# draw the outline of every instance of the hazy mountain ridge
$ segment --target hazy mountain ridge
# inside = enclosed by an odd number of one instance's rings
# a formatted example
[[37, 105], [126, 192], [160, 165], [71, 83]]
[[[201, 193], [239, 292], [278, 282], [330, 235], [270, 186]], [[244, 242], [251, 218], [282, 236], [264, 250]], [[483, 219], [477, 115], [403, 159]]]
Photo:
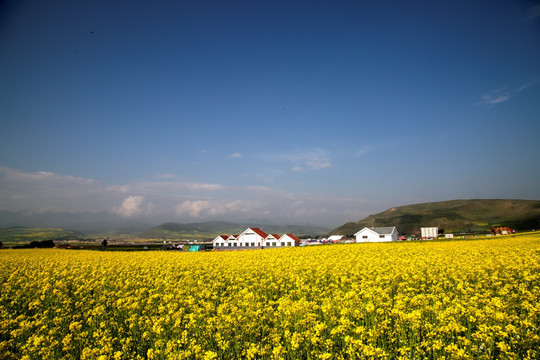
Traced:
[[209, 221], [197, 223], [185, 223], [167, 222], [157, 226], [136, 220], [123, 218], [113, 213], [105, 211], [96, 213], [88, 212], [73, 213], [67, 212], [14, 212], [6, 210], [0, 210], [0, 229], [13, 228], [57, 228], [75, 232], [81, 236], [84, 234], [105, 236], [128, 235], [139, 236], [145, 238], [152, 238], [181, 239], [186, 238], [203, 240], [213, 238], [220, 234], [237, 234], [249, 227], [258, 227], [269, 233], [293, 233], [300, 236], [307, 235], [322, 235], [327, 233], [330, 229], [309, 225], [280, 225], [272, 224], [268, 219], [251, 219], [239, 223], [222, 221]]
[[17, 227], [44, 228], [62, 228], [85, 234], [136, 234], [147, 230], [155, 225], [135, 220], [123, 218], [113, 213], [105, 211], [99, 212], [27, 212], [24, 211], [14, 212], [7, 210], [0, 210], [0, 228]]
[[331, 231], [332, 234], [352, 235], [365, 227], [397, 226], [399, 232], [405, 234], [420, 234], [420, 227], [437, 226], [447, 232], [481, 232], [488, 231], [494, 226], [508, 226], [514, 229], [523, 230], [536, 229], [540, 228], [540, 200], [494, 199], [472, 199], [470, 200], [455, 200], [408, 205], [392, 208], [377, 214], [371, 215], [359, 221], [347, 223]]
[[83, 239], [86, 235], [75, 231], [67, 230], [60, 228], [38, 228], [16, 227], [11, 227], [7, 228], [0, 228], [0, 242], [22, 242], [39, 241], [54, 240], [52, 241], [78, 240]]
[[239, 223], [216, 221], [209, 221], [207, 222], [181, 224], [183, 223], [164, 223], [140, 235], [141, 237], [156, 238], [180, 238], [205, 239], [212, 239], [221, 234], [239, 234], [249, 227], [256, 227], [260, 228], [267, 233], [276, 233], [280, 235], [287, 233], [292, 233], [298, 236], [302, 236], [311, 235], [316, 236], [326, 234], [329, 229], [307, 225], [277, 225], [244, 223]]

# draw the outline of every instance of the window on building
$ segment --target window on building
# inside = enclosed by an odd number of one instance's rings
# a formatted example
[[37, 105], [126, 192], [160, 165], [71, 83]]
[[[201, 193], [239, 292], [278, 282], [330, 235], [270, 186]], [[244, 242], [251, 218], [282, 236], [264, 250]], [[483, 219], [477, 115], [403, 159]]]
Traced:
[[369, 236], [365, 235], [361, 237], [364, 239], [367, 239], [368, 237]]
[[380, 238], [385, 238], [385, 235], [380, 235]]

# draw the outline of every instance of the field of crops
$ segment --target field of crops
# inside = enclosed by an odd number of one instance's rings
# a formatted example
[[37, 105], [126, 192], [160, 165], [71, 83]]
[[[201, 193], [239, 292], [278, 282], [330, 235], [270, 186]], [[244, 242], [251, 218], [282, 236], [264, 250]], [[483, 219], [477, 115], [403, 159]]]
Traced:
[[540, 239], [538, 235], [499, 237], [488, 240], [412, 243], [360, 244], [262, 250], [195, 253], [173, 252], [112, 252], [56, 250], [0, 250], [0, 359], [131, 359], [135, 358], [164, 359], [236, 359], [352, 359], [356, 358], [451, 359], [469, 358], [482, 359], [538, 359], [540, 355]]

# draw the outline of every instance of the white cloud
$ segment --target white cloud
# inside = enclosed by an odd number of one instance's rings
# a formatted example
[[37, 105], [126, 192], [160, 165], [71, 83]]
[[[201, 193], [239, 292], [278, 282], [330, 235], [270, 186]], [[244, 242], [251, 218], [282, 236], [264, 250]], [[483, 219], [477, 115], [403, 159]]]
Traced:
[[234, 158], [240, 158], [244, 155], [240, 154], [242, 153], [236, 152], [230, 155], [232, 156], [229, 157]]
[[258, 203], [253, 201], [236, 200], [210, 199], [208, 200], [187, 200], [180, 203], [175, 206], [176, 216], [180, 219], [190, 218], [195, 219], [210, 219], [229, 214], [237, 216], [245, 216], [259, 210], [260, 206]]
[[[93, 180], [58, 174], [46, 171], [36, 172], [26, 172], [0, 166], [0, 208], [15, 211], [64, 211], [71, 212], [90, 211], [94, 212], [108, 210], [126, 218], [139, 218], [154, 222], [182, 221], [189, 219], [196, 221], [216, 220], [243, 221], [247, 218], [265, 216], [277, 223], [288, 224], [298, 224], [309, 223], [328, 226], [328, 224], [339, 225], [342, 221], [344, 210], [371, 207], [373, 202], [364, 202], [356, 198], [338, 198], [321, 194], [301, 193], [294, 193], [265, 186], [224, 186], [219, 184], [152, 180], [133, 183], [110, 185]], [[305, 154], [297, 157], [305, 162], [310, 160]], [[325, 166], [323, 160], [312, 166]]]
[[259, 156], [267, 162], [280, 163], [287, 162], [292, 165], [291, 171], [299, 172], [306, 169], [311, 170], [319, 170], [331, 167], [333, 167], [331, 160], [324, 149], [316, 148], [312, 149], [299, 149], [286, 153], [265, 153]]
[[123, 217], [128, 218], [144, 215], [151, 215], [156, 205], [149, 203], [145, 205], [145, 200], [143, 196], [138, 195], [136, 196], [129, 196], [125, 199], [120, 207], [113, 207], [113, 212]]
[[190, 192], [205, 191], [213, 192], [212, 191], [224, 190], [224, 186], [219, 184], [176, 181], [142, 181], [123, 185], [111, 186], [109, 188], [118, 190], [124, 193], [147, 193], [152, 194], [161, 193], [165, 194], [176, 193], [181, 194]]
[[512, 96], [509, 92], [504, 89], [506, 88], [502, 88], [493, 91], [482, 96], [477, 102], [477, 104], [488, 105], [494, 105], [498, 104], [503, 103], [509, 100]]
[[189, 200], [177, 205], [175, 208], [177, 216], [181, 218], [187, 215], [193, 218], [199, 218], [203, 213], [206, 213], [213, 208], [210, 201], [204, 200], [197, 200], [193, 201]]
[[328, 168], [333, 166], [331, 162], [327, 158], [323, 157], [313, 157], [305, 162], [305, 164], [309, 169], [314, 170], [318, 170]]
[[540, 79], [534, 79], [517, 88], [514, 90], [508, 90], [505, 88], [501, 88], [490, 92], [482, 96], [476, 103], [476, 104], [492, 106], [506, 102], [510, 100], [511, 98], [516, 96], [523, 91], [536, 86], [540, 84]]
[[110, 194], [109, 190], [105, 185], [94, 180], [42, 171], [36, 172], [26, 172], [8, 167], [0, 166], [0, 208], [15, 211], [27, 210], [54, 211], [97, 211], [102, 210], [103, 204], [113, 204], [116, 199]]
[[535, 79], [535, 80], [530, 81], [527, 83], [523, 85], [516, 90], [517, 92], [521, 92], [525, 90], [536, 86], [540, 84], [540, 80], [539, 79]]

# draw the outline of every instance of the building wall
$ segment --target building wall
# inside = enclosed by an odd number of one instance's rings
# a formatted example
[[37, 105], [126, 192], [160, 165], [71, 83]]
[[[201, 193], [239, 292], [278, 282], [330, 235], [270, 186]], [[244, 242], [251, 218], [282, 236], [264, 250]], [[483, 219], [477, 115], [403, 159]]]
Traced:
[[246, 229], [243, 233], [238, 236], [237, 240], [239, 244], [238, 246], [249, 247], [259, 247], [263, 245], [264, 240], [265, 239], [251, 229]]
[[421, 237], [424, 238], [432, 238], [436, 239], [438, 236], [438, 227], [425, 227], [421, 228]]
[[[291, 247], [298, 246], [300, 245], [292, 238], [285, 234], [280, 238], [281, 246], [293, 246]], [[289, 244], [290, 242], [290, 245]]]
[[357, 243], [364, 242], [384, 242], [397, 241], [397, 233], [395, 229], [393, 230], [392, 234], [380, 234], [368, 228], [365, 228], [355, 234]]

